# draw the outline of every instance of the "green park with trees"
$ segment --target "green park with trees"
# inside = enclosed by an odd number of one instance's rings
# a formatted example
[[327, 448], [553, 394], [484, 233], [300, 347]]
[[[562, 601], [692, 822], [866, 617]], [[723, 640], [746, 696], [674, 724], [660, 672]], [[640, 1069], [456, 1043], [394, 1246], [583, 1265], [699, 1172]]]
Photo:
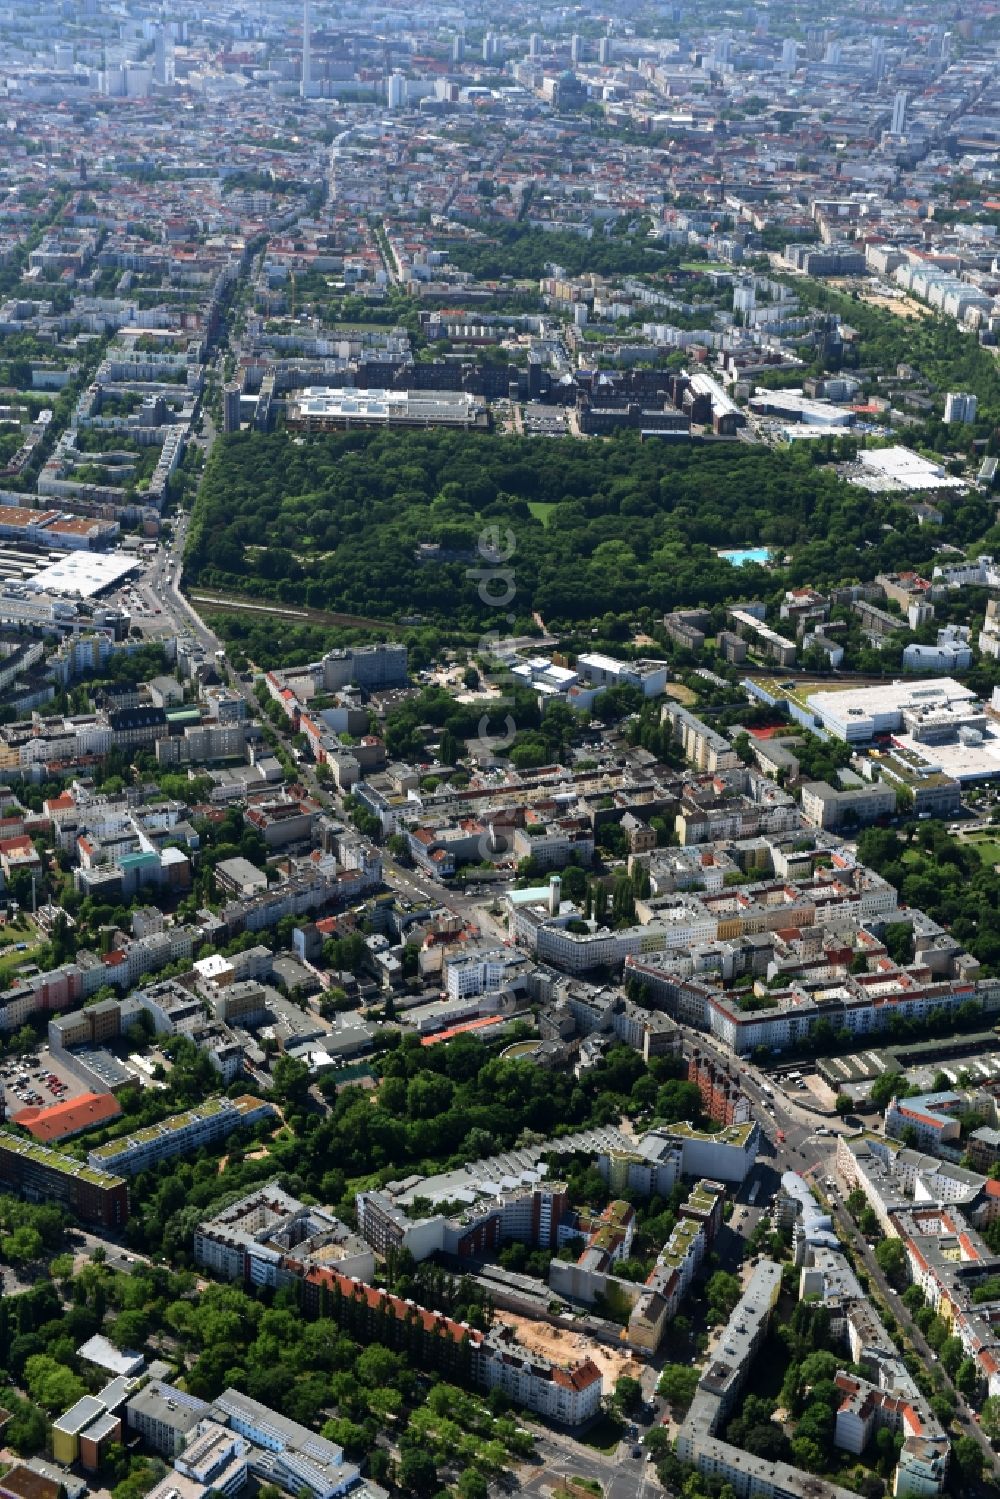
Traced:
[[858, 857], [893, 885], [905, 905], [925, 911], [934, 920], [943, 924], [991, 973], [1000, 970], [1000, 934], [994, 917], [1000, 900], [1000, 877], [990, 864], [984, 864], [974, 845], [950, 835], [942, 822], [931, 820], [921, 824], [907, 823], [901, 830], [873, 828], [865, 830], [858, 839]]
[[[416, 432], [357, 431], [297, 440], [287, 433], [245, 433], [221, 438], [213, 451], [193, 513], [185, 567], [188, 585], [344, 615], [396, 627], [416, 620], [473, 644], [490, 628], [531, 633], [536, 610], [549, 628], [564, 632], [611, 617], [697, 605], [715, 606], [749, 594], [775, 598], [787, 587], [872, 579], [879, 571], [929, 565], [939, 540], [967, 542], [989, 537], [993, 511], [973, 495], [954, 505], [933, 537], [899, 498], [874, 496], [845, 482], [828, 466], [825, 440], [786, 450], [722, 443], [678, 447], [646, 443], [626, 434], [604, 443], [543, 443], [519, 437], [429, 430]], [[733, 545], [774, 547], [774, 566], [732, 568], [716, 551]], [[304, 648], [314, 650], [322, 638], [313, 625], [302, 624], [312, 632]], [[285, 630], [272, 633], [287, 662]], [[479, 549], [483, 536], [498, 551], [491, 556]]]

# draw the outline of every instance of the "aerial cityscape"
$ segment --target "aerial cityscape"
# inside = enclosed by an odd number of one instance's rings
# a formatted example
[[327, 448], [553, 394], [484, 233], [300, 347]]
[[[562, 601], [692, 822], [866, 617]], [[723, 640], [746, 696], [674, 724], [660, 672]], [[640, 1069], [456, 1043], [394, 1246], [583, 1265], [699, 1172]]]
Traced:
[[623, 0], [621, 5], [330, 0], [0, 0], [0, 1389], [0, 1499], [984, 1499], [1000, 1496], [1000, 2]]

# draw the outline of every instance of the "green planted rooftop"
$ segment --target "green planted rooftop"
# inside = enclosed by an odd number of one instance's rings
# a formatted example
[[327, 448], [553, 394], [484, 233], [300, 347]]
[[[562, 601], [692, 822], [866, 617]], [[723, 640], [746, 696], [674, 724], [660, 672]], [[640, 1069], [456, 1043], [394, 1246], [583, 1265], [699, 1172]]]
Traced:
[[692, 1244], [701, 1232], [701, 1225], [690, 1219], [681, 1219], [675, 1226], [659, 1257], [659, 1262], [673, 1268], [680, 1268], [686, 1259]]
[[97, 1187], [109, 1188], [124, 1184], [123, 1178], [90, 1166], [73, 1157], [54, 1150], [31, 1140], [4, 1133], [0, 1137], [0, 1148], [9, 1150], [44, 1167], [62, 1172]]
[[727, 1126], [716, 1132], [701, 1130], [687, 1122], [683, 1121], [664, 1126], [664, 1132], [672, 1136], [701, 1139], [727, 1145], [745, 1145], [756, 1127], [752, 1121], [744, 1124], [735, 1124]]
[[[241, 1115], [246, 1112], [246, 1099], [237, 1100], [235, 1108], [232, 1100], [221, 1098], [213, 1098], [183, 1113], [170, 1116], [159, 1122], [95, 1148], [91, 1153], [93, 1157], [102, 1159], [115, 1158], [131, 1150], [158, 1140], [226, 1112], [232, 1112], [236, 1124]], [[259, 1104], [261, 1100], [253, 1099], [253, 1104]]]

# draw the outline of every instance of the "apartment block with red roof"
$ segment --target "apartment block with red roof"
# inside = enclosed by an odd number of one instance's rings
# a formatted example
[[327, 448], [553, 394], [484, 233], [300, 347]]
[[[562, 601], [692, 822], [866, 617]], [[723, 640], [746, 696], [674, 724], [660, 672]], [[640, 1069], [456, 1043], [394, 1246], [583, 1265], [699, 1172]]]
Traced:
[[751, 1112], [749, 1099], [742, 1092], [735, 1077], [724, 1067], [696, 1049], [688, 1061], [688, 1081], [697, 1084], [701, 1097], [703, 1110], [707, 1117], [724, 1125], [750, 1123]]
[[307, 1315], [330, 1316], [362, 1341], [376, 1341], [407, 1351], [413, 1358], [488, 1389], [500, 1388], [515, 1402], [562, 1424], [576, 1427], [598, 1413], [602, 1402], [603, 1378], [597, 1365], [589, 1358], [561, 1365], [521, 1343], [511, 1328], [498, 1328], [486, 1333], [383, 1290], [325, 1268], [311, 1269], [304, 1279], [304, 1305]]

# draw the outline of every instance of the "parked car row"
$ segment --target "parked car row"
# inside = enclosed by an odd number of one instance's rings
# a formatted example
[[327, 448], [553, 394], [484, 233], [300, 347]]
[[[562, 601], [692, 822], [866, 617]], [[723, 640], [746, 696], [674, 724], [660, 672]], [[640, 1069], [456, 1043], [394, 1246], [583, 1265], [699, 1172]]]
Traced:
[[54, 1072], [44, 1073], [44, 1063], [40, 1067], [34, 1059], [28, 1059], [34, 1063], [30, 1072], [23, 1069], [24, 1063], [15, 1062], [0, 1068], [0, 1076], [6, 1088], [25, 1105], [32, 1106], [42, 1105], [45, 1100], [39, 1088], [45, 1087], [54, 1102], [61, 1100], [68, 1090], [67, 1086]]

